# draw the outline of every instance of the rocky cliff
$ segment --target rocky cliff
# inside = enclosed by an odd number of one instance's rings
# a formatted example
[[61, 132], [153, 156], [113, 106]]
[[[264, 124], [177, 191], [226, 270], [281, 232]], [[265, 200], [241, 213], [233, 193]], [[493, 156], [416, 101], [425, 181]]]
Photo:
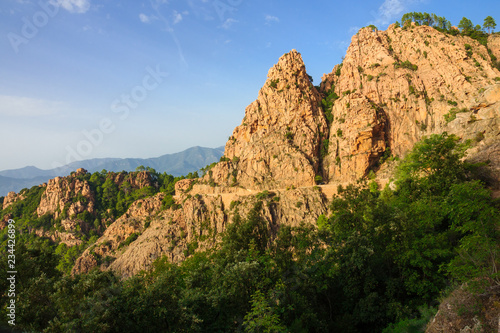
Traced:
[[[319, 89], [311, 84], [299, 53], [294, 50], [280, 58], [277, 64], [270, 69], [267, 81], [259, 92], [257, 100], [247, 107], [242, 124], [235, 129], [225, 148], [225, 158], [203, 180], [208, 184], [226, 187], [243, 187], [249, 189], [271, 189], [291, 187], [312, 186], [315, 182], [348, 183], [365, 176], [372, 170], [376, 172], [384, 160], [391, 156], [404, 156], [422, 136], [446, 131], [474, 141], [480, 148], [470, 151], [469, 157], [490, 161], [497, 179], [500, 162], [498, 155], [499, 113], [498, 82], [500, 73], [494, 66], [487, 48], [469, 37], [442, 33], [429, 26], [411, 26], [405, 29], [391, 25], [385, 32], [363, 27], [354, 37], [342, 64], [335, 66], [332, 72], [324, 75]], [[500, 37], [491, 35], [488, 44], [492, 55], [500, 53]], [[322, 99], [333, 101], [333, 105], [326, 103], [321, 103]]]
[[[201, 194], [192, 189], [184, 191], [177, 187], [177, 201], [180, 205], [167, 210], [161, 210], [162, 194], [134, 203], [127, 213], [108, 227], [103, 236], [78, 259], [73, 270], [74, 274], [86, 272], [95, 267], [114, 270], [127, 277], [150, 267], [154, 260], [164, 255], [172, 262], [179, 262], [196, 251], [204, 250], [214, 247], [220, 240], [221, 233], [225, 230], [227, 224], [232, 222], [237, 213], [244, 218], [257, 201], [263, 200], [262, 216], [266, 219], [271, 233], [275, 234], [281, 223], [297, 226], [302, 222], [315, 223], [319, 215], [327, 213], [327, 201], [319, 187], [289, 190], [267, 191], [249, 194]], [[127, 243], [127, 238], [134, 234], [133, 241]]]
[[[333, 120], [330, 130], [328, 155], [325, 159], [325, 176], [331, 183], [339, 180], [352, 181], [367, 174], [370, 169], [377, 170], [382, 154], [402, 156], [424, 135], [446, 131], [480, 143], [480, 150], [498, 151], [499, 117], [498, 91], [500, 87], [497, 83], [500, 73], [492, 64], [486, 47], [468, 37], [447, 35], [427, 26], [414, 26], [404, 29], [392, 25], [385, 31], [378, 31], [371, 28], [362, 28], [353, 38], [343, 63], [335, 67], [333, 72], [323, 77], [322, 88], [327, 93], [334, 93], [339, 97], [335, 102], [332, 110]], [[498, 39], [494, 38], [492, 49], [497, 52]], [[499, 165], [498, 155], [494, 157], [493, 165]], [[473, 151], [472, 158], [480, 151]]]
[[[332, 72], [323, 76], [320, 87], [313, 86], [300, 54], [294, 50], [282, 56], [269, 71], [267, 79], [256, 100], [247, 107], [241, 124], [234, 131], [226, 144], [224, 158], [201, 179], [179, 181], [176, 186], [176, 208], [136, 216], [141, 222], [124, 218], [116, 221], [98, 242], [94, 251], [98, 256], [109, 255], [113, 261], [109, 268], [128, 276], [148, 267], [158, 256], [165, 255], [173, 262], [181, 261], [194, 251], [213, 247], [227, 224], [234, 218], [235, 208], [243, 217], [258, 199], [267, 201], [261, 212], [268, 222], [270, 230], [276, 230], [282, 224], [314, 223], [319, 215], [327, 213], [328, 201], [338, 185], [352, 183], [374, 171], [383, 184], [390, 176], [385, 161], [390, 157], [403, 157], [422, 136], [446, 131], [472, 141], [469, 159], [490, 162], [491, 179], [500, 179], [499, 137], [500, 133], [500, 72], [493, 66], [487, 48], [469, 37], [447, 35], [427, 26], [414, 26], [404, 29], [392, 25], [384, 32], [365, 27], [355, 35], [342, 64], [335, 66]], [[86, 251], [73, 270], [77, 273], [98, 265], [90, 251]], [[499, 52], [499, 38], [489, 37], [492, 55]], [[137, 239], [122, 247], [120, 242], [135, 233]]]
[[307, 73], [301, 56], [295, 49], [280, 58], [278, 62], [269, 71], [267, 80], [259, 92], [257, 100], [250, 104], [246, 109], [242, 124], [235, 129], [225, 148], [225, 157], [229, 160], [218, 164], [206, 179], [220, 186], [240, 186], [245, 188], [260, 189], [284, 188], [292, 186], [312, 186], [316, 176], [321, 174], [321, 165], [319, 155], [322, 141], [328, 137], [327, 122], [320, 106], [321, 96], [312, 83]]
[[[224, 157], [200, 179], [177, 181], [173, 203], [162, 193], [135, 201], [123, 216], [113, 221], [93, 246], [87, 249], [76, 262], [73, 274], [87, 272], [95, 267], [114, 270], [127, 277], [149, 267], [156, 258], [164, 255], [173, 262], [178, 262], [195, 252], [216, 246], [220, 239], [220, 235], [237, 214], [245, 217], [257, 201], [263, 201], [261, 212], [273, 234], [283, 224], [315, 223], [319, 215], [328, 213], [328, 204], [338, 185], [353, 183], [373, 172], [381, 184], [387, 182], [391, 176], [391, 157], [403, 157], [423, 136], [446, 131], [472, 142], [467, 157], [473, 161], [489, 163], [489, 174], [485, 175], [494, 189], [499, 190], [500, 168], [500, 74], [495, 65], [495, 56], [500, 58], [500, 36], [489, 36], [488, 48], [469, 37], [442, 33], [428, 26], [411, 26], [404, 29], [392, 25], [385, 32], [363, 27], [354, 37], [342, 64], [336, 65], [330, 74], [325, 74], [319, 87], [313, 86], [300, 54], [294, 50], [282, 56], [269, 71], [266, 82], [259, 92], [256, 100], [247, 107], [241, 125], [235, 128], [225, 147]], [[91, 215], [95, 210], [95, 196], [84, 176], [85, 172], [81, 170], [72, 177], [51, 180], [47, 185], [37, 211], [39, 216], [46, 214], [74, 216], [86, 211]], [[112, 182], [121, 188], [126, 181], [131, 188], [141, 188], [155, 185], [147, 173], [139, 173], [131, 178], [124, 174], [112, 174]], [[10, 193], [2, 203], [6, 207], [24, 197]], [[73, 223], [65, 222], [65, 231], [70, 233]]]
[[[87, 173], [85, 169], [78, 169], [72, 176], [66, 177], [57, 177], [54, 179], [49, 180], [37, 210], [38, 217], [47, 214], [52, 214], [56, 219], [65, 209], [70, 217], [86, 211], [93, 214], [95, 210], [95, 197], [91, 190], [87, 181], [77, 178]], [[74, 198], [78, 198], [82, 200], [75, 201]]]

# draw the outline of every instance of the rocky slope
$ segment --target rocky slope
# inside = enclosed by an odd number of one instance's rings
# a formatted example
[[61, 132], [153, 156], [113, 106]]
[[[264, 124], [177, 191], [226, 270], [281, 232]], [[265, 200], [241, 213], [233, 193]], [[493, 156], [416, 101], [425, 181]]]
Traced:
[[301, 56], [295, 49], [280, 58], [277, 64], [269, 70], [267, 81], [259, 92], [257, 100], [247, 107], [242, 124], [235, 129], [225, 148], [225, 156], [229, 161], [220, 163], [213, 169], [208, 178], [220, 186], [240, 186], [245, 188], [262, 189], [284, 188], [292, 186], [313, 186], [315, 177], [321, 173], [319, 154], [322, 141], [328, 134], [327, 122], [320, 106], [321, 96], [314, 87], [306, 71]]
[[[103, 200], [102, 195], [97, 193], [91, 182], [93, 176], [84, 169], [80, 168], [66, 177], [57, 177], [39, 186], [28, 190], [24, 190], [18, 194], [10, 192], [6, 197], [2, 197], [0, 212], [3, 216], [0, 226], [2, 230], [9, 218], [27, 218], [26, 214], [31, 214], [30, 209], [34, 209], [31, 216], [31, 221], [27, 227], [28, 232], [33, 233], [41, 237], [49, 238], [56, 242], [64, 243], [69, 246], [80, 245], [93, 234], [100, 234], [105, 227], [116, 219], [110, 210], [103, 214], [103, 207], [98, 213], [98, 195]], [[149, 172], [143, 171], [130, 173], [115, 173], [111, 172], [102, 177], [101, 182], [107, 180], [117, 189], [130, 192], [155, 185]]]
[[[214, 246], [219, 234], [234, 217], [235, 207], [244, 216], [259, 197], [267, 200], [263, 213], [272, 231], [282, 224], [314, 223], [318, 216], [327, 212], [328, 201], [338, 184], [352, 183], [372, 171], [378, 172], [380, 181], [391, 176], [383, 159], [392, 155], [403, 156], [425, 135], [446, 131], [474, 141], [468, 157], [480, 161], [490, 160], [494, 178], [499, 179], [500, 87], [496, 80], [500, 73], [491, 66], [487, 49], [468, 37], [446, 35], [426, 26], [414, 26], [405, 30], [391, 25], [387, 31], [375, 31], [370, 28], [361, 29], [353, 38], [343, 63], [324, 76], [319, 89], [312, 85], [299, 52], [293, 50], [286, 54], [269, 70], [268, 77], [256, 100], [247, 107], [242, 124], [236, 128], [226, 144], [224, 158], [201, 179], [180, 181], [176, 186], [176, 199], [181, 208], [148, 215], [150, 226], [143, 229], [144, 222], [126, 233], [115, 231], [123, 239], [136, 231], [141, 234], [125, 248], [117, 249], [120, 243], [110, 238], [114, 225], [96, 244], [105, 244], [114, 261], [109, 268], [128, 276], [148, 267], [155, 258], [165, 254], [173, 262], [179, 262], [195, 250]], [[322, 109], [321, 100], [329, 95], [335, 100], [330, 109]], [[75, 265], [75, 273], [99, 264], [95, 262], [84, 269]], [[88, 250], [78, 262], [85, 261], [90, 255]], [[499, 52], [494, 39], [492, 52]], [[258, 192], [264, 190], [272, 191], [270, 196]], [[114, 224], [129, 225], [121, 219]], [[328, 183], [314, 188], [316, 182]]]
[[[73, 274], [87, 272], [95, 267], [114, 270], [127, 277], [149, 267], [154, 260], [163, 255], [173, 262], [181, 261], [194, 252], [215, 246], [220, 239], [220, 234], [238, 213], [244, 217], [259, 199], [263, 201], [262, 212], [272, 234], [283, 224], [315, 223], [319, 215], [328, 213], [328, 204], [338, 185], [352, 183], [374, 171], [380, 183], [386, 183], [391, 176], [391, 164], [386, 161], [391, 156], [403, 157], [422, 136], [446, 131], [472, 141], [468, 158], [474, 161], [490, 161], [489, 174], [485, 175], [494, 189], [499, 189], [500, 169], [500, 72], [493, 66], [487, 48], [469, 37], [447, 35], [427, 26], [414, 26], [404, 29], [392, 25], [384, 32], [365, 27], [355, 35], [342, 64], [335, 66], [330, 74], [324, 74], [320, 87], [314, 87], [299, 53], [294, 50], [282, 56], [269, 71], [267, 81], [258, 93], [257, 99], [246, 108], [245, 116], [226, 144], [224, 156], [202, 179], [177, 181], [175, 201], [168, 209], [162, 209], [166, 198], [161, 194], [136, 201], [123, 216], [110, 224], [96, 243], [85, 251], [75, 264]], [[71, 217], [83, 212], [94, 213], [95, 200], [86, 180], [80, 180], [80, 171], [71, 178], [56, 178], [47, 184], [38, 212], [39, 216], [49, 213], [57, 217], [65, 210]], [[145, 172], [132, 179], [132, 188], [153, 185]], [[491, 54], [500, 56], [500, 38], [490, 35], [489, 44]], [[3, 201], [4, 207], [24, 198], [10, 193]], [[119, 186], [125, 181], [124, 176], [117, 174], [112, 181]]]
[[465, 285], [454, 291], [445, 299], [441, 303], [438, 311], [434, 318], [428, 324], [425, 333], [436, 333], [445, 332], [454, 333], [477, 332], [485, 333], [488, 332], [498, 332], [500, 328], [500, 288], [497, 286], [487, 288], [484, 292], [479, 294], [468, 291]]
[[[244, 218], [259, 199], [264, 201], [262, 213], [268, 224], [270, 232], [274, 234], [282, 223], [297, 226], [302, 222], [314, 224], [320, 214], [326, 214], [328, 201], [319, 188], [308, 188], [291, 190], [267, 191], [250, 195], [230, 194], [199, 194], [193, 189], [182, 190], [182, 186], [176, 186], [177, 200], [181, 205], [177, 209], [161, 210], [162, 194], [134, 203], [127, 213], [108, 227], [103, 236], [78, 259], [73, 270], [74, 274], [86, 272], [95, 267], [114, 270], [127, 277], [150, 267], [154, 260], [164, 255], [173, 262], [179, 262], [196, 251], [204, 250], [214, 247], [220, 240], [221, 233], [225, 230], [227, 224], [232, 222], [237, 213]], [[124, 241], [134, 233], [138, 236], [129, 244]]]
[[[345, 180], [350, 181], [363, 176], [372, 168], [376, 170], [379, 159], [384, 152], [402, 156], [424, 135], [446, 131], [464, 138], [472, 138], [482, 142], [482, 150], [498, 151], [499, 119], [499, 100], [497, 94], [499, 87], [495, 80], [500, 74], [491, 64], [487, 49], [476, 41], [468, 37], [447, 35], [427, 26], [414, 26], [405, 30], [392, 25], [385, 31], [379, 31], [368, 28], [361, 29], [353, 38], [344, 60], [333, 72], [323, 77], [322, 88], [328, 92], [335, 92], [340, 98], [335, 102], [332, 112], [334, 120], [331, 124], [329, 154], [325, 159], [325, 174], [329, 181]], [[499, 165], [500, 161], [496, 155], [492, 164]]]
[[[78, 179], [77, 177], [85, 174], [86, 170], [82, 169], [78, 169], [74, 175], [69, 177], [59, 177], [49, 180], [37, 210], [38, 217], [47, 214], [52, 214], [56, 219], [66, 209], [70, 217], [88, 210], [89, 214], [94, 214], [95, 198], [87, 181]], [[82, 200], [74, 202], [73, 198], [75, 198], [79, 196]]]

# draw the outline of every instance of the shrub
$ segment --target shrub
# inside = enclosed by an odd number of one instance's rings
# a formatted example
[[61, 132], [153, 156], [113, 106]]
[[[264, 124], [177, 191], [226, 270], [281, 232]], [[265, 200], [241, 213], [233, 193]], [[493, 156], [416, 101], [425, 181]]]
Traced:
[[328, 155], [329, 143], [329, 139], [324, 139], [322, 143], [320, 156], [321, 156], [322, 159], [326, 157]]
[[259, 200], [263, 200], [268, 198], [268, 197], [272, 196], [272, 192], [271, 194], [268, 190], [264, 190], [266, 191], [261, 192], [256, 195], [256, 198]]
[[341, 75], [341, 71], [343, 64], [341, 63], [337, 68], [335, 74], [336, 76], [340, 76]]
[[395, 69], [400, 68], [404, 68], [409, 69], [413, 71], [416, 71], [418, 68], [418, 66], [413, 64], [407, 60], [403, 62], [399, 61], [394, 62], [394, 67]]
[[269, 87], [274, 88], [276, 89], [277, 87], [278, 82], [279, 84], [279, 79], [275, 79], [277, 80], [271, 80], [270, 85], [269, 83]]
[[132, 233], [124, 242], [119, 245], [119, 248], [126, 246], [127, 246], [134, 241], [139, 237], [139, 233]]
[[459, 113], [463, 113], [468, 112], [470, 111], [466, 108], [459, 109], [455, 108], [451, 108], [448, 113], [444, 115], [444, 117], [447, 123], [452, 121], [456, 119], [456, 114]]

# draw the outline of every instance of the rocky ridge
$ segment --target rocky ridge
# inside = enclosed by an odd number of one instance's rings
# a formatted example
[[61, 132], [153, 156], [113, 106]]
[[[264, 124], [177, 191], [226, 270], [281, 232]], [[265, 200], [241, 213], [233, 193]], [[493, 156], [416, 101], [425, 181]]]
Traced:
[[[384, 153], [404, 156], [422, 136], [446, 131], [464, 138], [475, 138], [480, 130], [484, 137], [483, 145], [490, 146], [489, 138], [496, 142], [499, 131], [499, 99], [492, 97], [499, 88], [496, 79], [500, 75], [499, 71], [491, 66], [487, 49], [476, 41], [468, 37], [447, 35], [427, 26], [414, 26], [404, 29], [391, 25], [385, 32], [363, 27], [354, 37], [342, 64], [334, 68], [333, 72], [323, 77], [322, 87], [325, 92], [335, 93], [339, 97], [332, 109], [333, 120], [330, 131], [329, 155], [325, 158], [325, 173], [329, 181], [352, 180], [366, 175], [370, 169], [377, 169], [380, 158]], [[500, 163], [498, 159], [492, 164]]]
[[[172, 262], [179, 262], [195, 252], [216, 246], [221, 234], [238, 213], [244, 218], [257, 201], [263, 201], [261, 213], [268, 223], [270, 233], [275, 233], [281, 224], [298, 225], [302, 222], [314, 224], [320, 214], [328, 214], [328, 204], [338, 185], [353, 183], [373, 172], [381, 185], [390, 182], [392, 157], [402, 157], [425, 135], [447, 131], [473, 143], [467, 158], [476, 161], [490, 161], [490, 183], [497, 191], [500, 177], [500, 73], [493, 65], [487, 48], [471, 38], [448, 35], [426, 26], [414, 26], [403, 29], [392, 25], [385, 32], [365, 27], [355, 35], [342, 64], [335, 66], [332, 72], [323, 76], [320, 86], [315, 87], [307, 73], [300, 53], [294, 50], [282, 56], [269, 71], [268, 76], [255, 101], [246, 108], [243, 120], [226, 143], [224, 158], [200, 179], [177, 181], [175, 203], [168, 209], [162, 209], [165, 197], [161, 194], [134, 202], [124, 215], [109, 225], [97, 242], [83, 253], [73, 269], [73, 274], [87, 272], [95, 267], [113, 270], [126, 277], [148, 268], [155, 259], [164, 255]], [[92, 213], [95, 205], [85, 180], [56, 179], [48, 183], [37, 214], [58, 214], [63, 206], [72, 215], [85, 211]], [[500, 56], [500, 39], [491, 35], [489, 45], [491, 54]], [[131, 186], [147, 186], [151, 184], [147, 175], [139, 175]], [[118, 174], [112, 181], [120, 185], [126, 180]], [[13, 195], [4, 201], [4, 206], [20, 198]], [[74, 194], [87, 199], [75, 202], [70, 199]]]
[[[275, 230], [281, 224], [296, 225], [301, 222], [314, 223], [320, 214], [326, 214], [328, 202], [338, 185], [352, 183], [374, 171], [381, 185], [389, 181], [391, 163], [385, 162], [391, 156], [404, 156], [422, 136], [447, 131], [474, 142], [468, 158], [480, 161], [490, 160], [493, 179], [500, 179], [498, 150], [500, 130], [500, 86], [497, 82], [500, 72], [491, 66], [487, 48], [468, 37], [446, 35], [428, 26], [415, 26], [405, 29], [392, 26], [384, 31], [363, 28], [354, 36], [343, 63], [324, 76], [320, 87], [314, 87], [299, 53], [294, 50], [286, 54], [269, 70], [268, 77], [256, 100], [246, 108], [244, 118], [226, 144], [224, 158], [201, 179], [179, 181], [176, 186], [176, 201], [181, 208], [158, 212], [151, 220], [150, 225], [125, 250], [113, 252], [115, 261], [108, 267], [128, 276], [148, 267], [155, 258], [165, 254], [172, 262], [179, 262], [194, 251], [213, 247], [218, 241], [218, 236], [233, 219], [235, 206], [244, 217], [258, 198], [266, 200], [262, 213], [268, 222], [270, 230]], [[321, 100], [329, 97], [334, 100], [333, 105], [321, 108]]]
[[[78, 179], [77, 177], [85, 174], [86, 170], [82, 169], [78, 169], [74, 175], [69, 177], [59, 177], [49, 180], [37, 210], [38, 217], [47, 214], [52, 214], [56, 219], [66, 209], [70, 217], [73, 216], [83, 212], [83, 211], [87, 211], [92, 215], [95, 211], [95, 198], [87, 181]], [[75, 197], [80, 197], [81, 200], [73, 202]]]
[[236, 127], [225, 148], [226, 160], [214, 167], [206, 178], [219, 186], [240, 186], [245, 188], [260, 189], [286, 188], [292, 186], [311, 186], [315, 184], [314, 179], [321, 171], [319, 155], [322, 141], [328, 134], [327, 122], [320, 106], [321, 96], [312, 83], [307, 73], [301, 56], [295, 49], [280, 58], [277, 64], [270, 69], [265, 83], [259, 92], [257, 100], [250, 104], [246, 109], [242, 124]]

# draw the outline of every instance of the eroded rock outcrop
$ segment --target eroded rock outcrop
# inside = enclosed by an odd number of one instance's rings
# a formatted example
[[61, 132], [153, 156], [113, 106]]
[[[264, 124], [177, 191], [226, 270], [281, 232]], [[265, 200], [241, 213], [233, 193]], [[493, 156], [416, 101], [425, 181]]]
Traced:
[[469, 333], [476, 332], [480, 333], [497, 332], [500, 327], [500, 286], [488, 287], [482, 294], [469, 292], [466, 285], [461, 287], [452, 292], [448, 297], [441, 302], [438, 312], [433, 319], [427, 326], [425, 333], [438, 333], [442, 332], [457, 333]]
[[320, 106], [321, 96], [313, 85], [300, 55], [297, 51], [293, 50], [280, 58], [277, 64], [269, 70], [267, 81], [261, 89], [257, 99], [247, 107], [242, 124], [236, 128], [226, 145], [225, 156], [229, 161], [220, 163], [212, 169], [207, 179], [218, 185], [225, 186], [238, 185], [246, 188], [259, 189], [285, 188], [292, 186], [313, 186], [315, 176], [321, 172], [319, 154], [322, 140], [327, 138], [328, 130], [326, 120]]
[[140, 234], [145, 228], [153, 215], [159, 212], [161, 208], [164, 195], [163, 193], [159, 193], [155, 196], [135, 201], [129, 208], [126, 213], [119, 218], [108, 227], [100, 238], [78, 258], [72, 271], [73, 274], [87, 273], [93, 268], [98, 266], [102, 263], [106, 266], [117, 257], [116, 253], [127, 241], [131, 242]]
[[9, 192], [7, 196], [5, 197], [4, 198], [3, 205], [3, 209], [5, 209], [7, 208], [14, 203], [25, 198], [23, 194], [21, 193], [18, 194], [14, 192]]
[[315, 223], [319, 215], [327, 213], [327, 200], [318, 188], [310, 188], [260, 193], [260, 195], [234, 195], [230, 205], [225, 204], [222, 195], [198, 195], [182, 197], [182, 208], [175, 210], [171, 209], [163, 212], [152, 219], [149, 227], [143, 231], [139, 237], [122, 252], [116, 254], [116, 260], [108, 267], [126, 278], [142, 270], [148, 269], [157, 257], [166, 256], [170, 262], [180, 262], [196, 251], [202, 251], [214, 247], [221, 239], [221, 235], [228, 225], [233, 222], [236, 212], [244, 219], [259, 200], [263, 201], [261, 213], [267, 223], [271, 234], [275, 234], [281, 224], [296, 226], [303, 222], [310, 224]]
[[[74, 216], [87, 210], [92, 215], [95, 211], [95, 197], [91, 190], [89, 183], [85, 180], [81, 180], [77, 177], [85, 174], [88, 172], [83, 169], [78, 169], [77, 172], [70, 176], [66, 177], [59, 177], [49, 180], [45, 191], [42, 195], [41, 201], [37, 210], [38, 217], [47, 214], [53, 214], [54, 218], [57, 218], [65, 208], [69, 216]], [[78, 197], [78, 200], [72, 200]]]
[[[324, 162], [326, 176], [330, 182], [353, 181], [367, 174], [369, 170], [375, 168], [380, 157], [389, 149], [386, 154], [404, 156], [423, 135], [446, 131], [456, 133], [462, 137], [482, 132], [486, 138], [498, 135], [498, 127], [495, 123], [498, 118], [498, 100], [495, 96], [486, 103], [484, 92], [495, 87], [495, 78], [500, 77], [500, 72], [492, 66], [487, 49], [476, 41], [468, 37], [447, 35], [427, 26], [415, 26], [404, 29], [391, 25], [385, 32], [364, 28], [355, 35], [342, 64], [335, 67], [332, 73], [323, 77], [322, 87], [326, 94], [334, 93], [339, 97], [332, 108], [333, 120], [330, 130], [329, 153]], [[490, 108], [480, 111], [483, 116], [478, 116], [477, 109]], [[467, 121], [453, 121], [460, 117]]]

